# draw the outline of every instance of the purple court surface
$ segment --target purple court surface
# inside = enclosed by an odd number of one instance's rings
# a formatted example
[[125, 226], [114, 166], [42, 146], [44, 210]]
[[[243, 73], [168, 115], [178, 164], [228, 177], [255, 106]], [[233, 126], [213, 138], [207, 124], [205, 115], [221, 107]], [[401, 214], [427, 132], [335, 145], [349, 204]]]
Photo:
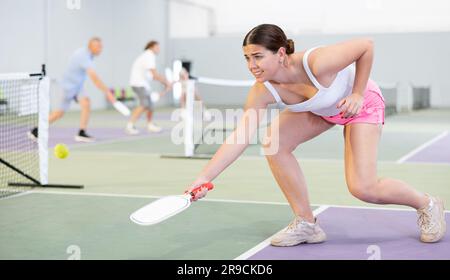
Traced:
[[[170, 133], [170, 128], [165, 128], [159, 133], [148, 133], [144, 127], [140, 128], [141, 133], [137, 135], [128, 135], [125, 131], [125, 122], [123, 127], [89, 127], [86, 132], [91, 136], [95, 138], [95, 143], [112, 141], [117, 140], [137, 139], [144, 137], [158, 137], [162, 135], [166, 135]], [[49, 141], [48, 146], [51, 147], [59, 143], [64, 143], [68, 145], [79, 144], [83, 144], [74, 140], [75, 135], [79, 132], [77, 127], [60, 127], [50, 126], [49, 131]], [[171, 113], [166, 112], [162, 112], [157, 114], [154, 118], [155, 121], [166, 121], [171, 119]], [[112, 121], [119, 121], [123, 122], [123, 117], [118, 115]]]
[[[101, 142], [124, 139], [135, 139], [141, 137], [157, 137], [166, 134], [170, 132], [170, 130], [166, 129], [159, 133], [150, 134], [143, 129], [141, 134], [135, 135], [127, 135], [124, 128], [89, 128], [87, 131], [88, 134], [95, 138], [96, 142]], [[51, 127], [49, 131], [49, 141], [48, 146], [52, 147], [58, 143], [64, 143], [68, 145], [77, 144], [83, 144], [75, 141], [74, 137], [78, 132], [78, 128], [71, 128]]]
[[[329, 207], [318, 216], [318, 220], [323, 229], [327, 234], [328, 238], [326, 242], [319, 244], [303, 244], [291, 247], [274, 247], [269, 244], [247, 259], [254, 260], [316, 260], [333, 259], [358, 260], [377, 259], [388, 260], [401, 259], [405, 260], [410, 259], [426, 260], [443, 259], [450, 259], [450, 234], [447, 230], [446, 236], [439, 243], [426, 244], [419, 241], [419, 230], [416, 223], [417, 215], [415, 211], [403, 211], [399, 210]], [[446, 212], [446, 222], [450, 225], [450, 214]]]
[[433, 143], [432, 145], [428, 146], [424, 149], [413, 155], [412, 157], [408, 158], [407, 162], [418, 162], [441, 163], [450, 163], [450, 134], [447, 134], [446, 136]]

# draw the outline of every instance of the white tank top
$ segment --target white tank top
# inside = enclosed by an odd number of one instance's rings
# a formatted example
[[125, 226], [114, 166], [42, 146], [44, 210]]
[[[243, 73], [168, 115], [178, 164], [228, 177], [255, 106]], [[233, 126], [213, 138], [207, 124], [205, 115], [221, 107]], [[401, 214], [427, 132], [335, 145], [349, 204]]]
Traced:
[[316, 94], [311, 98], [303, 102], [296, 104], [285, 104], [281, 99], [277, 91], [269, 81], [264, 82], [264, 84], [271, 93], [277, 102], [278, 106], [282, 108], [286, 108], [293, 112], [304, 112], [309, 111], [317, 115], [324, 116], [332, 116], [336, 115], [341, 111], [335, 107], [339, 101], [345, 97], [351, 94], [353, 86], [355, 74], [355, 68], [353, 64], [348, 66], [339, 72], [338, 73], [335, 79], [328, 88], [321, 86], [313, 75], [308, 64], [308, 57], [311, 51], [319, 47], [315, 47], [306, 51], [303, 57], [303, 66], [310, 80], [318, 90]]

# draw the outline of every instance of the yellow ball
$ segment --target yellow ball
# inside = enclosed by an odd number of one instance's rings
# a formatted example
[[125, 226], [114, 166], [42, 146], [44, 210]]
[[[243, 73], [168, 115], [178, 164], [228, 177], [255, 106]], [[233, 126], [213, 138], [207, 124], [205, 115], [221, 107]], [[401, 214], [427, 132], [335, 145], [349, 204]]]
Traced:
[[67, 157], [69, 152], [67, 146], [66, 146], [63, 144], [57, 144], [54, 148], [54, 153], [57, 158], [63, 159]]

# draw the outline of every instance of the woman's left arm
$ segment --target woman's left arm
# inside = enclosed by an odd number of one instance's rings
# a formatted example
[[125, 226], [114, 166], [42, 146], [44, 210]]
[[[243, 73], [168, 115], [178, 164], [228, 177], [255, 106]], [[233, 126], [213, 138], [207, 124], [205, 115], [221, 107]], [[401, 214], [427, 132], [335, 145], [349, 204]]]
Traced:
[[350, 117], [360, 113], [364, 97], [364, 92], [369, 78], [373, 60], [374, 49], [372, 40], [367, 38], [360, 38], [351, 40], [321, 48], [311, 53], [311, 58], [310, 63], [313, 74], [317, 77], [325, 75], [333, 75], [340, 71], [349, 65], [355, 62], [356, 69], [352, 95], [348, 96], [339, 102], [337, 107], [342, 109], [341, 114], [345, 117]]

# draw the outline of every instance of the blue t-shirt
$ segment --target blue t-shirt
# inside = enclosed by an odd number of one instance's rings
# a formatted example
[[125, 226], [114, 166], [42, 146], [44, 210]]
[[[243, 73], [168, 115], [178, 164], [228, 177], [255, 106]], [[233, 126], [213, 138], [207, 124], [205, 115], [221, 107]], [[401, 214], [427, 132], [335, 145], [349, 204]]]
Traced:
[[94, 57], [88, 49], [89, 48], [80, 48], [72, 55], [69, 61], [68, 67], [64, 73], [61, 83], [62, 86], [65, 91], [73, 93], [78, 93], [80, 92], [87, 77], [87, 70], [93, 66], [93, 59]]

